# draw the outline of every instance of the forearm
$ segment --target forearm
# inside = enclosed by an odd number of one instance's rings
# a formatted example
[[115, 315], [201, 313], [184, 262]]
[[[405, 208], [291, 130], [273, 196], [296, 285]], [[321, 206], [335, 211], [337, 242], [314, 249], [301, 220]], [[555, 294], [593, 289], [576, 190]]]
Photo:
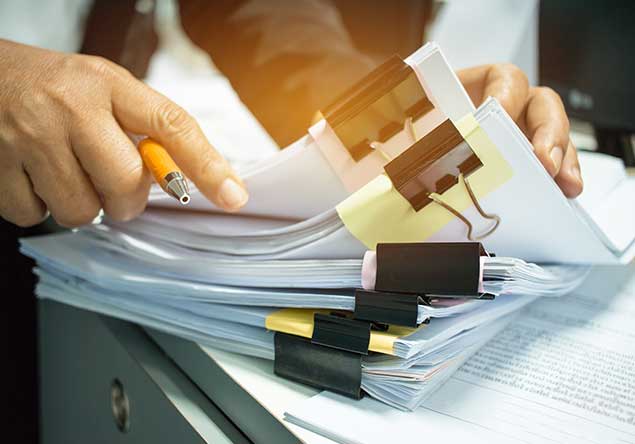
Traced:
[[287, 2], [280, 6], [264, 0], [217, 2], [181, 0], [181, 16], [184, 28], [194, 42], [210, 54], [217, 67], [226, 75], [241, 98], [282, 147], [289, 144], [304, 133], [316, 111], [329, 104], [339, 93], [369, 72], [376, 62], [355, 48], [335, 6], [327, 0]]

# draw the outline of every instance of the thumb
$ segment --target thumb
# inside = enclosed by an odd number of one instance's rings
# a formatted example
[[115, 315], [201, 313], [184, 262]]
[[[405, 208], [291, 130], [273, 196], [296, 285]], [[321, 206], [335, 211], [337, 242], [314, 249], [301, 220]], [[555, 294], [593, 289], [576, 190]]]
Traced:
[[236, 211], [246, 204], [249, 196], [243, 183], [228, 163], [211, 145], [196, 122], [185, 110], [143, 83], [131, 77], [121, 77], [113, 84], [112, 93], [113, 114], [126, 131], [147, 135], [163, 145], [186, 175], [208, 199], [221, 208], [230, 211]]

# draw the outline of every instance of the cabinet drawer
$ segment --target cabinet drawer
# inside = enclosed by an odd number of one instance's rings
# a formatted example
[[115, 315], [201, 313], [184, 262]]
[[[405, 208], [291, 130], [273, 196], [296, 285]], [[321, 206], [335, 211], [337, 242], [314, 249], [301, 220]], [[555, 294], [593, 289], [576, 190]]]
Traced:
[[250, 442], [182, 372], [140, 328], [135, 325], [50, 301], [40, 300], [38, 304], [39, 322], [40, 413], [42, 444], [69, 443], [246, 443]]

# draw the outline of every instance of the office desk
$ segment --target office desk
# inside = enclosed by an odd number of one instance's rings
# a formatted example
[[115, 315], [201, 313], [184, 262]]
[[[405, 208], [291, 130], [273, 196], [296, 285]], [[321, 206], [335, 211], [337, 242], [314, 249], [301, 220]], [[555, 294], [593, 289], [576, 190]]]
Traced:
[[42, 443], [166, 443], [298, 443], [325, 444], [333, 442], [281, 420], [285, 409], [293, 402], [299, 402], [315, 394], [316, 390], [273, 376], [272, 362], [199, 347], [192, 342], [154, 331], [144, 329], [136, 325], [50, 301], [38, 300], [38, 306]]

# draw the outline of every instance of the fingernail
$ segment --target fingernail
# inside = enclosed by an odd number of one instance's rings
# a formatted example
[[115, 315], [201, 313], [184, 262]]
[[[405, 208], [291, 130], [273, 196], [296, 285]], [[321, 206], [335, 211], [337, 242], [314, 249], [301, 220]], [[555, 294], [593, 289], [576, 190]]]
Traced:
[[551, 149], [550, 156], [556, 173], [559, 171], [562, 163], [564, 153], [562, 149], [562, 148], [556, 146]]
[[248, 195], [245, 189], [232, 178], [227, 178], [221, 184], [219, 192], [219, 198], [223, 206], [227, 209], [237, 209], [245, 205], [248, 199]]
[[582, 179], [580, 170], [578, 166], [572, 166], [569, 172], [572, 177], [576, 179], [579, 183], [582, 183]]

